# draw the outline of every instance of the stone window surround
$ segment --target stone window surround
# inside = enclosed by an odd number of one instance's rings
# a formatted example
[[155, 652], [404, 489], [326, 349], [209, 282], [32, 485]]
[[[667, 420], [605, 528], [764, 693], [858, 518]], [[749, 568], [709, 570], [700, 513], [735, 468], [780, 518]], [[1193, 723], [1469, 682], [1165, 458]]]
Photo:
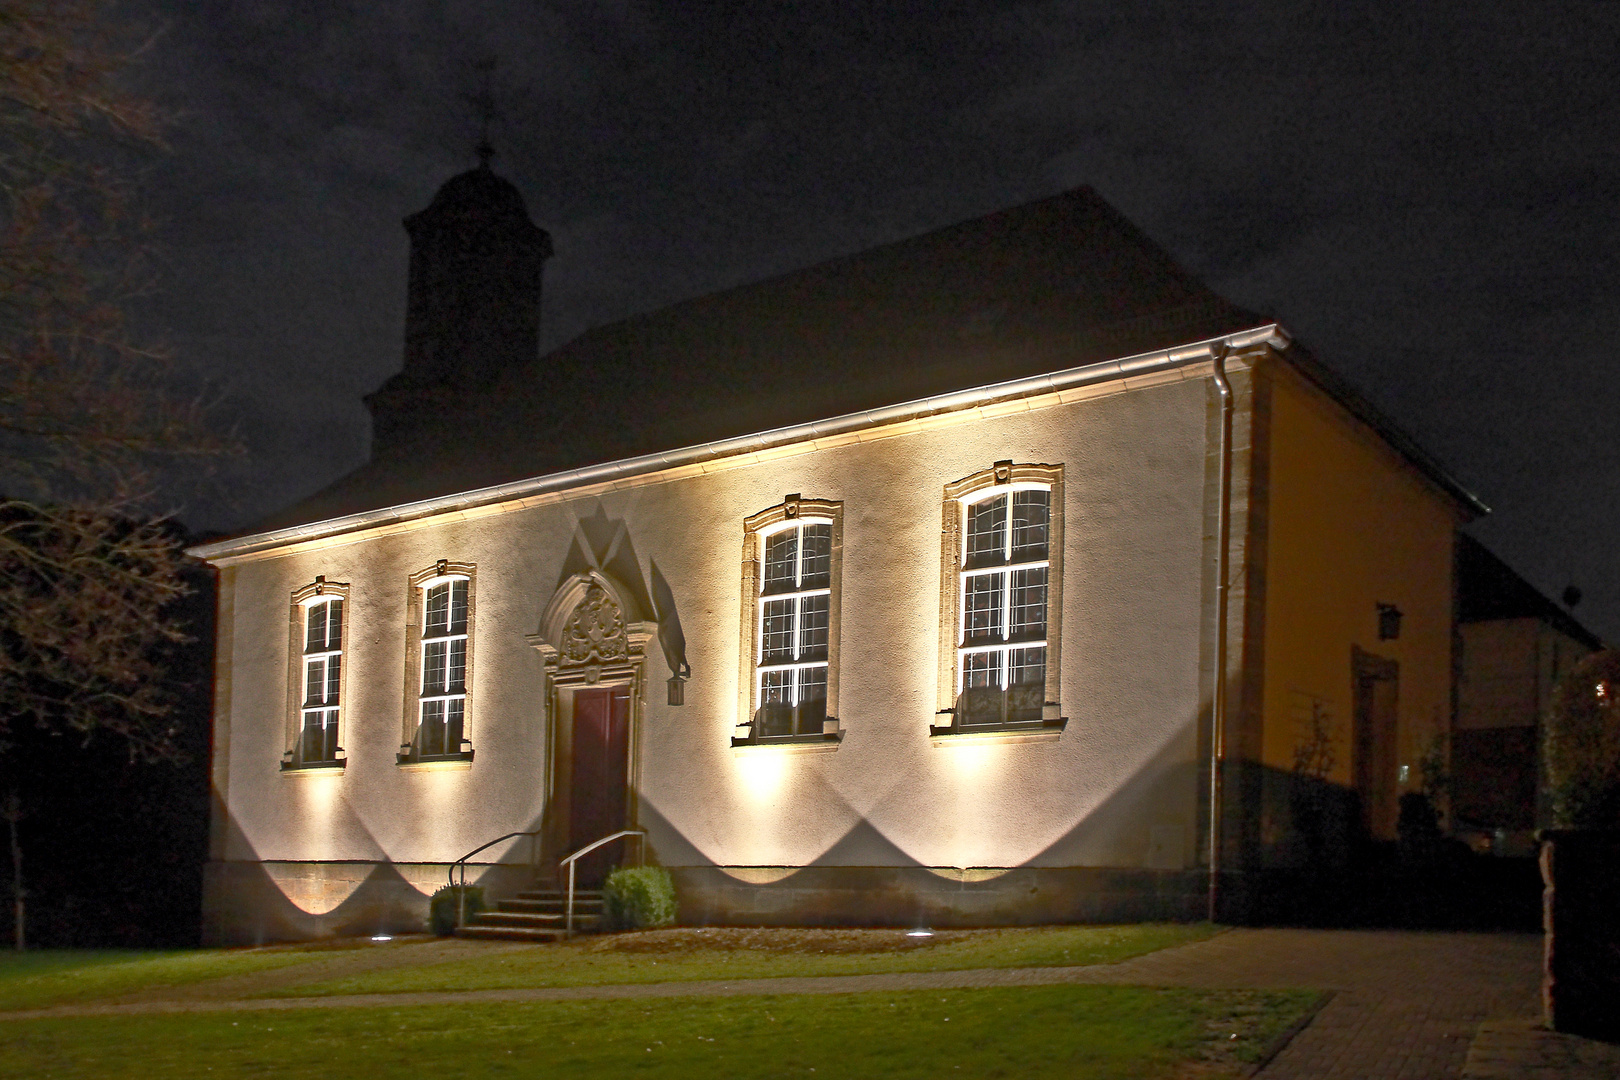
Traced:
[[[1062, 731], [1067, 721], [1061, 714], [1060, 679], [1064, 527], [1064, 465], [1021, 463], [1005, 460], [944, 486], [942, 507], [939, 664], [937, 714], [929, 732], [934, 742], [1010, 734], [1051, 735]], [[986, 489], [1004, 488], [1009, 491], [1020, 484], [1045, 486], [1050, 492], [1045, 698], [1040, 722], [959, 728], [955, 714], [961, 627], [961, 576], [967, 507], [981, 498], [993, 497]]]
[[[469, 767], [474, 758], [473, 741], [474, 698], [473, 694], [477, 596], [475, 564], [441, 559], [434, 564], [410, 575], [408, 585], [402, 740], [395, 763], [405, 769]], [[467, 620], [464, 683], [466, 687], [462, 735], [459, 752], [425, 757], [419, 754], [416, 741], [420, 720], [422, 641], [425, 612], [425, 592], [442, 579], [465, 579], [468, 583]]]
[[[844, 735], [838, 716], [839, 656], [843, 546], [843, 502], [805, 498], [798, 494], [789, 494], [780, 503], [749, 516], [743, 523], [742, 587], [741, 591], [739, 709], [732, 742], [732, 747], [813, 746], [835, 748]], [[804, 521], [828, 522], [832, 527], [832, 536], [828, 630], [826, 716], [822, 733], [760, 739], [753, 720], [759, 706], [757, 669], [764, 551], [764, 540], [783, 523]]]
[[[317, 575], [314, 580], [294, 590], [290, 597], [288, 648], [288, 676], [285, 747], [279, 766], [283, 772], [343, 770], [347, 762], [343, 745], [347, 729], [349, 664], [340, 640], [339, 654], [346, 657], [340, 666], [338, 699], [339, 703], [337, 755], [333, 760], [304, 763], [300, 758], [303, 734], [303, 708], [305, 697], [306, 608], [316, 597], [342, 599], [347, 609], [351, 585], [346, 582], [330, 582], [322, 575]], [[347, 613], [342, 633], [346, 637], [350, 629]]]

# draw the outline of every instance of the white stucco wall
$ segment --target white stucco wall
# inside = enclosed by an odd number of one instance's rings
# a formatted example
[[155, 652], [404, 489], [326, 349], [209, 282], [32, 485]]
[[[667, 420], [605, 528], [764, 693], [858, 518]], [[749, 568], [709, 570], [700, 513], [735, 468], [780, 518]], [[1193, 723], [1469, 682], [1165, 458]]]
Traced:
[[[1179, 839], [1190, 864], [1195, 833], [1207, 386], [1196, 378], [1002, 416], [962, 418], [926, 430], [507, 512], [431, 524], [237, 565], [230, 614], [229, 722], [226, 860], [446, 862], [502, 832], [537, 827], [545, 805], [546, 725], [542, 658], [525, 642], [563, 576], [583, 519], [623, 521], [644, 579], [655, 562], [674, 594], [692, 672], [681, 708], [664, 704], [663, 683], [670, 673], [656, 642], [648, 645], [648, 686], [639, 726], [641, 821], [666, 865], [1144, 866], [1151, 830]], [[938, 679], [941, 488], [1000, 459], [1065, 466], [1061, 696], [1068, 727], [1057, 740], [930, 741]], [[738, 706], [742, 520], [791, 493], [844, 502], [839, 710], [845, 737], [833, 751], [730, 747]], [[408, 576], [442, 559], [476, 564], [476, 616], [468, 727], [477, 757], [465, 770], [411, 771], [395, 765], [404, 711]], [[319, 574], [351, 585], [345, 637], [345, 769], [294, 775], [277, 767], [287, 746], [288, 597]]]

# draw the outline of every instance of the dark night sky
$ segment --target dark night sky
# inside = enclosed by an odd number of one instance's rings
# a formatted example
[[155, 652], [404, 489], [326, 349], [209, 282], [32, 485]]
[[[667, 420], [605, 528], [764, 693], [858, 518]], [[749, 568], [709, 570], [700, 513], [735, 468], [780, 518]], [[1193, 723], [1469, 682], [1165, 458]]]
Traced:
[[1552, 596], [1573, 581], [1587, 594], [1576, 614], [1608, 639], [1620, 639], [1620, 390], [1612, 355], [1620, 314], [1619, 199], [1620, 3], [1359, 5], [1027, 4], [683, 4], [637, 2], [241, 3], [156, 0], [168, 30], [143, 61], [145, 90], [183, 113], [153, 180], [171, 274], [157, 313], [182, 357], [222, 381], [251, 452], [229, 469], [230, 498], [193, 506], [194, 524], [231, 529], [316, 489], [363, 461], [369, 423], [360, 399], [400, 366], [407, 248], [400, 218], [424, 206], [442, 181], [472, 164], [474, 60], [498, 56], [497, 169], [515, 181], [556, 244], [543, 303], [548, 347], [603, 322], [1090, 183], [1223, 296], [1274, 316], [1416, 436], [1497, 511], [1471, 530]]

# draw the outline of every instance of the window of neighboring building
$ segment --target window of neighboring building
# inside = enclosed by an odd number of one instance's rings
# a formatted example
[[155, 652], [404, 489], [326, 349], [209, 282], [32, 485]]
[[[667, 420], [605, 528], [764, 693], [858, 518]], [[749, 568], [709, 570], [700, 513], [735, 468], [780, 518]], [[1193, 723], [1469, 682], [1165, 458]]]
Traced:
[[319, 576], [314, 583], [295, 592], [293, 599], [292, 640], [296, 659], [292, 675], [295, 719], [292, 747], [283, 757], [283, 769], [342, 767], [345, 754], [340, 743], [340, 721], [342, 716], [344, 611], [348, 585], [328, 582]]
[[746, 667], [747, 705], [739, 742], [818, 741], [837, 738], [836, 712], [829, 707], [836, 691], [834, 658], [838, 617], [836, 584], [840, 547], [841, 504], [790, 496], [784, 503], [754, 516], [745, 523], [745, 634], [750, 644]]
[[1061, 492], [1061, 467], [1002, 463], [947, 488], [946, 566], [951, 568], [946, 607], [951, 629], [948, 723], [936, 726], [936, 733], [1049, 725], [1057, 721], [1056, 620], [1061, 579], [1058, 571]]
[[468, 689], [471, 668], [472, 576], [470, 567], [442, 562], [413, 580], [413, 624], [414, 710], [408, 721], [412, 729], [399, 755], [401, 763], [443, 760], [470, 760], [472, 753], [468, 727]]

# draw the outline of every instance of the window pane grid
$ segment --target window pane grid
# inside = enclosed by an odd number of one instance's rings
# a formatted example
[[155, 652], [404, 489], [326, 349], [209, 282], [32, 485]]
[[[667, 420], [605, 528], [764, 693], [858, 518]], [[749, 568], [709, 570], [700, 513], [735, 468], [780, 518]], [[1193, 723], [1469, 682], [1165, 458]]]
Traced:
[[469, 585], [466, 579], [459, 578], [441, 582], [424, 590], [423, 625], [421, 652], [421, 687], [419, 695], [419, 714], [418, 753], [424, 757], [447, 756], [460, 753], [464, 732]]
[[813, 658], [823, 658], [827, 655], [830, 611], [830, 594], [823, 594], [806, 597], [799, 601], [797, 644], [797, 656], [804, 659]]
[[759, 706], [758, 735], [766, 738], [821, 733], [825, 714], [830, 618], [832, 527], [830, 522], [801, 522], [765, 537], [756, 674]]
[[829, 588], [831, 567], [831, 525], [827, 523], [801, 525], [800, 563], [797, 581], [800, 588]]
[[1023, 490], [1013, 493], [1010, 559], [1019, 563], [1037, 558], [1044, 559], [1048, 553], [1050, 493], [1043, 490]]
[[966, 534], [960, 574], [962, 583], [958, 657], [958, 720], [969, 725], [1038, 719], [1044, 699], [1050, 563], [1050, 490], [1021, 488], [965, 507]]
[[1003, 638], [1004, 595], [1006, 574], [999, 572], [970, 576], [964, 580], [963, 617], [963, 641], [981, 640], [988, 637]]
[[772, 600], [763, 604], [761, 651], [761, 660], [766, 662], [794, 658], [794, 630], [797, 602], [792, 600]]
[[1007, 496], [1003, 496], [970, 505], [967, 511], [967, 544], [965, 554], [966, 566], [980, 566], [989, 563], [1006, 561], [1006, 520]]
[[798, 585], [798, 551], [799, 529], [794, 528], [770, 536], [767, 540], [763, 591], [771, 595], [779, 591], [793, 591]]
[[303, 714], [303, 727], [300, 743], [300, 759], [305, 762], [326, 761], [336, 760], [338, 751], [337, 740], [338, 711], [334, 709], [305, 710]]
[[338, 753], [339, 692], [341, 684], [342, 597], [331, 597], [304, 605], [303, 662], [303, 699], [300, 710], [301, 726], [296, 754], [299, 761], [306, 763], [337, 761]]
[[1044, 638], [1046, 634], [1048, 568], [1041, 567], [1014, 571], [1010, 576], [1008, 600], [1011, 613], [1009, 638]]

